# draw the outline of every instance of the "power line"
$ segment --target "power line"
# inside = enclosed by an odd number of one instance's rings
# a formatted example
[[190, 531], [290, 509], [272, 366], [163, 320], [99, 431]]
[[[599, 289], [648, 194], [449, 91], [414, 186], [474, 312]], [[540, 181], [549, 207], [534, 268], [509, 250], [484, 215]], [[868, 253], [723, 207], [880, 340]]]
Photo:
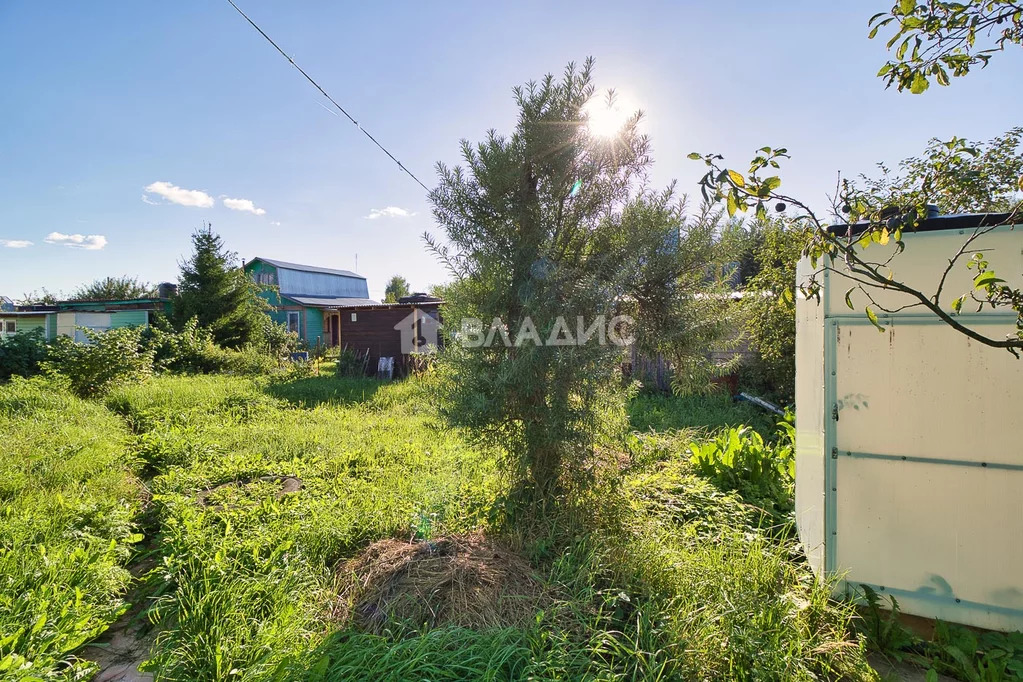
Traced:
[[353, 124], [408, 175], [426, 191], [430, 192], [429, 188], [414, 174], [406, 167], [365, 129], [309, 75], [265, 32], [237, 6], [233, 0], [226, 1], [284, 57], [329, 101]]

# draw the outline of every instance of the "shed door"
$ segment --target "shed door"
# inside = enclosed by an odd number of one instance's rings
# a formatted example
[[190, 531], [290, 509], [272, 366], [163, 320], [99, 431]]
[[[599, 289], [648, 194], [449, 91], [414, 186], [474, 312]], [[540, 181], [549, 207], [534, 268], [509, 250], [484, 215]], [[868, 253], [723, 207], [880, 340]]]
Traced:
[[895, 595], [906, 612], [998, 629], [1023, 628], [1023, 452], [1023, 420], [1019, 419], [1023, 364], [1006, 352], [978, 345], [934, 318], [900, 318], [882, 333], [869, 324], [847, 321], [834, 325], [834, 443], [837, 449], [830, 489], [833, 549], [832, 566], [839, 572], [847, 571], [847, 582], [876, 585]]

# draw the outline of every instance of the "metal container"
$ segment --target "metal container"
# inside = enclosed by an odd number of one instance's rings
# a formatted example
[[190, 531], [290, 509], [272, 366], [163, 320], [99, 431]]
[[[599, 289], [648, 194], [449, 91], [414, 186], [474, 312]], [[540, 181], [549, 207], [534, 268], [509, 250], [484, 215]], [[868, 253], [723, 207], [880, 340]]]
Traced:
[[[864, 315], [865, 296], [854, 291], [855, 311], [845, 305], [846, 292], [853, 286], [843, 265], [822, 274], [821, 302], [797, 296], [796, 453], [796, 512], [799, 535], [809, 561], [818, 574], [840, 577], [836, 590], [868, 584], [883, 595], [894, 595], [905, 613], [998, 630], [1023, 630], [1023, 360], [968, 338], [921, 307], [877, 316], [885, 331], [879, 332]], [[891, 262], [897, 279], [931, 293], [949, 260], [984, 217], [956, 216], [925, 221], [925, 229], [904, 235], [906, 250]], [[997, 274], [1014, 287], [1023, 286], [1023, 226], [1002, 226], [978, 239], [971, 248], [981, 249]], [[957, 320], [997, 337], [1015, 330], [1015, 314], [1004, 309], [979, 311], [966, 305]], [[944, 310], [951, 310], [951, 300], [970, 290], [975, 273], [963, 264], [951, 270], [940, 301]], [[871, 292], [883, 307], [893, 310], [911, 301], [896, 291], [880, 289]], [[863, 254], [883, 263], [895, 243], [884, 246], [873, 244]], [[804, 281], [812, 271], [807, 258], [798, 265], [797, 279]]]

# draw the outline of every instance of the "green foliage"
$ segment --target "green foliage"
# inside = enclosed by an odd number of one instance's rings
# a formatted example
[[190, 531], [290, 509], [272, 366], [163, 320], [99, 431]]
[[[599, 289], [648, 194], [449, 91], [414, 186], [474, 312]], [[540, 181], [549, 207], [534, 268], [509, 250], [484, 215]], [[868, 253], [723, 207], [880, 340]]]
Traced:
[[[925, 157], [909, 159], [902, 165], [906, 176], [865, 181], [866, 189], [844, 180], [834, 210], [845, 212], [849, 225], [856, 225], [857, 232], [832, 231], [803, 201], [775, 192], [776, 186], [760, 175], [766, 166], [777, 167], [780, 159], [788, 157], [784, 149], [762, 148], [751, 164], [748, 176], [720, 166], [721, 155], [690, 155], [705, 162], [709, 169], [701, 181], [701, 189], [708, 200], [727, 203], [729, 214], [753, 211], [759, 220], [766, 219], [768, 201], [777, 200], [779, 211], [792, 204], [799, 212], [793, 219], [801, 224], [806, 235], [802, 253], [808, 257], [813, 270], [799, 286], [803, 297], [819, 298], [824, 273], [835, 269], [852, 285], [844, 297], [849, 308], [856, 309], [852, 294], [857, 293], [868, 321], [883, 332], [877, 313], [919, 309], [930, 313], [955, 330], [984, 345], [1005, 349], [1017, 356], [1023, 347], [1023, 290], [1007, 285], [992, 270], [951, 303], [948, 310], [943, 308], [946, 277], [956, 266], [971, 266], [966, 254], [976, 254], [976, 241], [1001, 226], [1016, 224], [1023, 206], [1017, 173], [1023, 168], [1023, 159], [1018, 150], [1023, 131], [1015, 129], [991, 142], [982, 153], [958, 136], [945, 143], [932, 141]], [[898, 256], [905, 251], [904, 232], [915, 230], [928, 214], [928, 203], [944, 199], [955, 207], [970, 210], [1010, 208], [1006, 215], [994, 214], [982, 224], [968, 231], [958, 247], [953, 247], [938, 266], [944, 268], [932, 288], [919, 289], [898, 277]], [[967, 299], [981, 307], [1008, 309], [1017, 315], [1015, 334], [989, 336], [955, 319]], [[894, 291], [906, 302], [893, 309], [879, 304], [872, 293], [878, 288]], [[878, 259], [863, 253], [874, 244], [889, 249]]]
[[266, 301], [258, 296], [260, 289], [237, 264], [237, 254], [227, 251], [221, 238], [207, 225], [192, 234], [193, 254], [186, 262], [182, 263], [177, 298], [174, 303], [174, 319], [179, 328], [195, 316], [200, 326], [210, 329], [217, 344], [229, 348], [239, 348], [259, 341], [265, 325], [265, 312], [268, 308]]
[[[102, 403], [80, 400], [37, 379], [0, 386], [0, 438], [13, 446], [0, 450], [0, 497], [6, 501], [0, 531], [0, 621], [3, 633], [20, 632], [13, 653], [31, 662], [24, 674], [55, 677], [66, 660], [79, 678], [89, 671], [91, 647], [79, 647], [117, 617], [128, 576], [124, 569], [147, 490], [146, 527], [153, 537], [157, 565], [139, 598], [157, 631], [147, 666], [161, 679], [334, 680], [359, 679], [554, 679], [567, 680], [720, 679], [755, 680], [872, 679], [856, 644], [847, 638], [851, 606], [829, 602], [831, 585], [817, 581], [789, 543], [767, 531], [766, 514], [696, 475], [684, 452], [687, 434], [675, 430], [670, 438], [637, 437], [622, 475], [596, 479], [593, 486], [555, 514], [538, 514], [540, 528], [498, 526], [493, 504], [512, 489], [498, 449], [470, 445], [465, 434], [446, 425], [432, 399], [444, 378], [433, 372], [397, 384], [323, 376], [284, 381], [263, 377], [160, 375], [147, 383], [117, 386]], [[470, 532], [498, 533], [530, 558], [552, 601], [533, 621], [514, 628], [471, 630], [451, 627], [364, 634], [331, 619], [338, 568], [377, 538], [409, 537], [411, 519], [424, 537]], [[284, 495], [274, 476], [295, 476], [303, 487]], [[145, 488], [132, 479], [130, 463], [144, 464]], [[42, 613], [47, 617], [38, 634], [28, 634]]]
[[727, 394], [672, 396], [650, 393], [641, 393], [629, 401], [628, 410], [631, 427], [638, 431], [668, 432], [696, 428], [716, 430], [727, 427], [751, 426], [763, 436], [769, 438], [775, 434], [775, 420], [763, 410], [747, 402], [735, 402]]
[[748, 337], [751, 349], [756, 352], [755, 375], [768, 396], [781, 402], [790, 404], [794, 401], [795, 383], [795, 298], [796, 266], [809, 235], [797, 226], [783, 220], [771, 220], [764, 222], [757, 222], [749, 227], [756, 245], [751, 249], [756, 273], [748, 279], [741, 303], [743, 326]]
[[[649, 141], [637, 131], [638, 112], [610, 138], [589, 130], [587, 108], [594, 96], [592, 59], [579, 69], [570, 64], [560, 80], [551, 75], [513, 90], [520, 114], [514, 132], [506, 138], [493, 131], [477, 146], [462, 142], [463, 169], [437, 165], [441, 183], [431, 194], [435, 217], [446, 233], [448, 246], [426, 239], [456, 278], [446, 292], [449, 341], [441, 360], [450, 382], [450, 414], [455, 423], [473, 428], [475, 433], [503, 444], [525, 488], [546, 497], [556, 490], [564, 475], [575, 475], [596, 444], [617, 437], [624, 428], [624, 400], [628, 392], [619, 372], [623, 349], [609, 342], [546, 346], [529, 340], [510, 348], [499, 340], [508, 328], [513, 335], [529, 320], [543, 341], [564, 323], [575, 337], [579, 315], [587, 327], [603, 316], [605, 323], [620, 314], [634, 314], [636, 337], [646, 346], [683, 347], [675, 331], [685, 324], [708, 319], [687, 314], [695, 305], [689, 285], [699, 285], [712, 236], [707, 224], [684, 225], [681, 208], [670, 190], [656, 194], [638, 191], [649, 160]], [[460, 325], [467, 318], [482, 321], [481, 343], [488, 334], [498, 342], [483, 348], [464, 344], [474, 331]], [[700, 328], [694, 323], [687, 332], [694, 337]]]
[[850, 180], [843, 186], [843, 198], [848, 205], [851, 220], [865, 219], [891, 227], [887, 221], [893, 207], [915, 207], [930, 203], [937, 204], [943, 213], [999, 213], [1012, 211], [1023, 198], [1023, 189], [1019, 185], [1023, 171], [1023, 127], [1014, 127], [1005, 133], [986, 142], [972, 141], [957, 137], [944, 141], [937, 138], [930, 139], [922, 155], [908, 158], [898, 163], [898, 173], [882, 163], [878, 165], [879, 175], [872, 178], [862, 174], [858, 183]]
[[762, 508], [780, 521], [784, 521], [794, 508], [793, 491], [795, 472], [794, 446], [789, 437], [776, 444], [767, 443], [760, 434], [747, 427], [727, 429], [713, 438], [702, 443], [694, 442], [688, 446], [692, 454], [691, 460], [700, 474], [706, 477], [722, 489], [737, 491], [745, 500]]
[[153, 351], [155, 368], [160, 371], [168, 371], [182, 373], [215, 373], [264, 374], [279, 370], [282, 356], [295, 347], [298, 337], [266, 317], [265, 327], [272, 335], [264, 333], [263, 338], [270, 342], [257, 346], [251, 345], [236, 350], [223, 348], [216, 344], [211, 330], [199, 326], [197, 318], [192, 318], [184, 324], [180, 332], [169, 331], [153, 326], [142, 333], [142, 348]]
[[67, 336], [59, 336], [50, 346], [49, 357], [42, 365], [47, 373], [65, 378], [73, 392], [82, 397], [95, 397], [103, 395], [116, 386], [142, 381], [152, 374], [154, 350], [142, 348], [142, 329], [137, 327], [113, 328], [105, 332], [83, 329], [88, 342], [79, 344]]
[[896, 660], [907, 661], [927, 669], [928, 679], [937, 679], [938, 674], [948, 675], [965, 682], [1007, 682], [1023, 680], [1023, 632], [1000, 633], [991, 631], [980, 633], [965, 627], [936, 620], [932, 641], [922, 641], [899, 622], [900, 607], [894, 596], [888, 595], [887, 602], [870, 585], [861, 585], [862, 595], [861, 618], [856, 621], [857, 630], [870, 648]]
[[339, 353], [336, 363], [336, 371], [338, 376], [343, 377], [360, 377], [366, 375], [366, 364], [365, 357], [361, 355], [357, 352], [344, 346]]
[[705, 204], [695, 216], [687, 217], [685, 201], [676, 201], [671, 188], [659, 194], [645, 194], [626, 204], [619, 221], [623, 231], [616, 235], [622, 276], [623, 300], [620, 311], [635, 318], [635, 344], [640, 353], [648, 357], [662, 357], [670, 363], [672, 391], [678, 395], [711, 392], [714, 388], [713, 380], [732, 371], [735, 362], [720, 362], [712, 359], [710, 352], [734, 350], [738, 337], [735, 311], [728, 296], [724, 273], [718, 271], [721, 247], [718, 235], [726, 227], [722, 213]]
[[99, 300], [127, 300], [152, 297], [156, 295], [155, 286], [149, 283], [140, 281], [135, 277], [125, 275], [118, 277], [108, 277], [96, 280], [90, 284], [81, 286], [72, 293], [68, 300], [80, 301]]
[[39, 377], [31, 380], [16, 379], [0, 388], [0, 527], [0, 676], [4, 679], [82, 679], [92, 664], [69, 655], [107, 628], [127, 606], [121, 598], [130, 576], [124, 567], [138, 537], [133, 519], [141, 505], [141, 490], [132, 476], [131, 458], [125, 455], [128, 435], [121, 420], [93, 401], [82, 401]]
[[384, 303], [397, 303], [399, 299], [410, 294], [409, 284], [405, 278], [395, 274], [386, 284], [385, 291]]
[[909, 89], [913, 94], [920, 94], [927, 90], [932, 78], [942, 86], [950, 85], [950, 77], [966, 76], [974, 66], [985, 67], [993, 55], [1008, 46], [1023, 44], [1023, 4], [1016, 0], [966, 0], [962, 2], [936, 0], [920, 3], [915, 0], [897, 0], [889, 11], [876, 14], [868, 20], [872, 40], [882, 28], [892, 26], [896, 30], [887, 43], [888, 50], [895, 49], [894, 57], [881, 68], [877, 75], [885, 80], [887, 86], [896, 85], [899, 90]]
[[44, 287], [40, 290], [36, 290], [23, 294], [17, 302], [22, 305], [52, 305], [56, 303], [64, 297], [61, 292], [51, 292]]
[[41, 365], [47, 357], [48, 349], [42, 330], [37, 329], [0, 338], [0, 382], [7, 381], [13, 376], [30, 377], [41, 372]]

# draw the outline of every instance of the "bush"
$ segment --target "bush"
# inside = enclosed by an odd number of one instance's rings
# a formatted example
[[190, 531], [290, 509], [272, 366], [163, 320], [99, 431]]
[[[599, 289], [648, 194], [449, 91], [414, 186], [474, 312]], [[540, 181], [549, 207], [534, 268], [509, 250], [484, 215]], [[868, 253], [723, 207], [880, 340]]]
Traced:
[[264, 320], [259, 333], [258, 345], [270, 356], [276, 358], [284, 357], [299, 350], [302, 344], [297, 333], [289, 332], [286, 325], [274, 322], [269, 316], [264, 315]]
[[115, 386], [141, 381], [152, 374], [154, 350], [141, 348], [142, 329], [137, 327], [124, 327], [101, 332], [85, 329], [87, 343], [78, 343], [68, 337], [60, 336], [51, 344], [49, 359], [42, 364], [47, 373], [64, 377], [68, 380], [72, 391], [82, 397], [94, 397], [102, 395]]
[[[723, 490], [735, 490], [747, 501], [761, 507], [778, 520], [783, 520], [793, 509], [793, 485], [795, 470], [794, 447], [789, 439], [773, 445], [765, 442], [761, 435], [749, 427], [729, 428], [707, 442], [689, 444], [692, 455], [691, 460], [701, 474]], [[783, 429], [790, 430], [792, 426], [784, 422]]]
[[342, 377], [354, 377], [365, 376], [366, 371], [365, 358], [355, 351], [345, 347], [340, 351], [337, 361], [337, 376]]
[[0, 340], [0, 381], [7, 381], [13, 376], [30, 377], [40, 372], [40, 365], [46, 358], [48, 349], [42, 330], [33, 331], [20, 333]]
[[197, 319], [193, 317], [184, 324], [180, 332], [175, 333], [159, 327], [151, 327], [142, 333], [142, 346], [154, 354], [155, 367], [159, 370], [179, 373], [202, 374], [226, 373], [245, 374], [270, 373], [279, 367], [280, 358], [293, 347], [297, 336], [286, 332], [278, 334], [280, 326], [268, 321], [267, 334], [263, 344], [246, 346], [238, 350], [225, 349], [217, 345], [210, 330], [199, 326]]

